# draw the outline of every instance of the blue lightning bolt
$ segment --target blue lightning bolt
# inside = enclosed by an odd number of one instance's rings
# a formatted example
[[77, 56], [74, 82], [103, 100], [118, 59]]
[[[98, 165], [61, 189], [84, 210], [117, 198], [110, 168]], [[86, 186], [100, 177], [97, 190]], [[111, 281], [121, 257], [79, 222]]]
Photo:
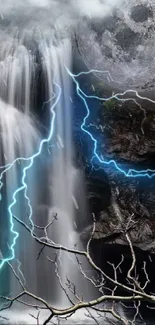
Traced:
[[[7, 173], [7, 171], [9, 171], [16, 163], [17, 162], [19, 163], [21, 161], [29, 161], [31, 157], [27, 158], [23, 157], [17, 157], [12, 163], [2, 166], [0, 166], [0, 169], [5, 169], [1, 172], [0, 177], [0, 201], [2, 197], [1, 194], [1, 190], [3, 186], [3, 184], [2, 180], [5, 173]], [[56, 97], [55, 92], [52, 97], [48, 100], [43, 103], [42, 110], [44, 109], [45, 105], [46, 105], [52, 102], [52, 100]], [[54, 83], [57, 87], [59, 85], [57, 85]], [[50, 145], [47, 147], [51, 147]], [[60, 95], [61, 97], [61, 94]]]
[[140, 96], [136, 90], [129, 89], [129, 90], [122, 92], [124, 93], [119, 93], [115, 94], [108, 98], [99, 97], [94, 95], [88, 95], [84, 93], [80, 87], [79, 83], [77, 80], [77, 78], [83, 75], [88, 75], [95, 72], [96, 73], [105, 73], [102, 71], [96, 70], [92, 70], [85, 72], [81, 72], [78, 74], [74, 74], [66, 67], [67, 73], [68, 73], [74, 82], [76, 86], [76, 91], [78, 96], [80, 97], [84, 104], [86, 109], [86, 114], [84, 118], [81, 126], [81, 130], [87, 134], [92, 141], [93, 143], [93, 155], [94, 155], [92, 159], [96, 158], [99, 163], [103, 165], [103, 164], [108, 166], [113, 164], [115, 168], [126, 177], [146, 177], [151, 178], [155, 176], [155, 170], [149, 169], [139, 170], [133, 169], [129, 169], [126, 171], [119, 166], [115, 160], [108, 160], [104, 159], [103, 155], [99, 155], [97, 151], [98, 147], [98, 143], [97, 139], [95, 139], [91, 132], [87, 130], [86, 125], [87, 120], [90, 115], [90, 110], [86, 99], [96, 99], [102, 101], [108, 101], [112, 99], [116, 99], [119, 101], [123, 102], [131, 100], [135, 101], [137, 103], [134, 98], [127, 98], [123, 99], [119, 97], [124, 96], [129, 93], [133, 93], [137, 96], [136, 97], [142, 100], [146, 100], [150, 102], [155, 104], [155, 101], [146, 97], [144, 97]]
[[28, 203], [29, 211], [29, 220], [31, 224], [32, 228], [31, 229], [31, 233], [33, 236], [34, 225], [32, 219], [32, 213], [33, 213], [30, 199], [27, 195], [27, 185], [25, 181], [27, 173], [27, 172], [32, 166], [35, 159], [41, 154], [42, 150], [44, 144], [50, 142], [52, 138], [54, 130], [54, 125], [56, 114], [54, 110], [60, 99], [61, 95], [61, 89], [59, 85], [58, 84], [54, 82], [54, 83], [58, 90], [58, 94], [56, 99], [50, 110], [52, 115], [51, 122], [50, 131], [48, 137], [49, 138], [43, 139], [40, 143], [40, 145], [38, 150], [35, 154], [28, 158], [23, 158], [23, 157], [15, 159], [11, 164], [6, 165], [6, 168], [1, 174], [0, 177], [0, 188], [1, 190], [3, 184], [2, 182], [2, 178], [4, 174], [5, 173], [12, 168], [12, 167], [16, 162], [21, 160], [24, 161], [28, 162], [28, 165], [23, 169], [22, 184], [14, 193], [13, 196], [13, 200], [11, 204], [9, 205], [8, 209], [10, 225], [10, 229], [11, 233], [14, 235], [13, 241], [11, 247], [10, 245], [11, 254], [10, 256], [2, 259], [0, 263], [0, 269], [2, 268], [5, 263], [10, 261], [14, 259], [15, 257], [15, 249], [16, 241], [19, 235], [19, 233], [18, 232], [14, 230], [14, 224], [13, 219], [12, 208], [14, 207], [17, 202], [16, 198], [18, 193], [24, 190], [24, 196]]
[[[28, 188], [25, 180], [27, 175], [27, 171], [31, 168], [35, 159], [41, 154], [44, 143], [49, 143], [52, 138], [54, 129], [54, 124], [56, 115], [54, 111], [55, 106], [58, 104], [61, 94], [61, 89], [59, 85], [55, 83], [55, 85], [58, 89], [58, 95], [54, 104], [52, 105], [51, 110], [52, 115], [50, 131], [48, 138], [42, 140], [39, 147], [38, 151], [32, 156], [28, 158], [21, 157], [16, 159], [10, 164], [0, 167], [1, 169], [4, 168], [4, 169], [0, 175], [0, 191], [3, 185], [2, 180], [4, 173], [11, 169], [16, 162], [23, 161], [28, 162], [28, 165], [23, 169], [22, 184], [13, 194], [13, 202], [9, 205], [8, 209], [10, 224], [10, 231], [14, 236], [12, 245], [10, 246], [11, 254], [10, 256], [1, 260], [0, 265], [0, 270], [4, 264], [9, 261], [15, 259], [15, 247], [16, 241], [19, 235], [19, 233], [14, 230], [14, 226], [13, 219], [12, 209], [17, 202], [16, 198], [18, 193], [24, 190], [24, 196], [27, 201], [29, 209], [29, 220], [32, 226], [31, 231], [31, 235], [34, 236], [33, 232], [34, 230], [34, 226], [32, 218], [32, 213], [33, 213], [30, 199], [27, 195], [27, 190]], [[118, 165], [115, 160], [111, 160], [107, 161], [101, 156], [97, 153], [97, 149], [98, 145], [97, 140], [93, 136], [86, 128], [86, 121], [90, 115], [90, 111], [87, 103], [86, 98], [99, 99], [97, 100], [107, 101], [114, 98], [120, 101], [135, 100], [132, 98], [122, 99], [118, 97], [123, 96], [129, 93], [135, 93], [138, 99], [147, 100], [155, 104], [155, 101], [154, 101], [145, 97], [140, 96], [137, 91], [133, 90], [128, 90], [122, 93], [116, 94], [108, 98], [101, 98], [97, 96], [89, 96], [84, 93], [81, 89], [77, 80], [78, 77], [84, 74], [87, 75], [93, 72], [102, 72], [97, 70], [93, 70], [86, 72], [82, 72], [76, 75], [72, 74], [70, 70], [66, 67], [68, 73], [76, 85], [76, 90], [78, 95], [82, 100], [86, 108], [87, 113], [83, 120], [83, 122], [81, 126], [81, 130], [85, 132], [89, 136], [93, 142], [94, 146], [94, 157], [96, 157], [98, 161], [102, 164], [108, 165], [113, 164], [118, 171], [122, 173], [127, 177], [145, 177], [152, 178], [155, 174], [155, 170], [148, 169], [139, 171], [134, 169], [130, 169], [126, 172], [120, 167]]]

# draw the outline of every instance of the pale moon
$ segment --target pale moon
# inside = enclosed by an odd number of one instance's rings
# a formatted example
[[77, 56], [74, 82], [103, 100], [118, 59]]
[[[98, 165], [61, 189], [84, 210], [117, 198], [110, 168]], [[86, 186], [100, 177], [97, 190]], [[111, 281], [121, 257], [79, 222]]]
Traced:
[[105, 71], [109, 71], [110, 76], [105, 73], [96, 73], [97, 76], [111, 86], [124, 89], [151, 90], [155, 88], [155, 4], [154, 0], [134, 0], [126, 1], [124, 0], [119, 9], [111, 10], [111, 14], [104, 18], [97, 18], [93, 19], [91, 16], [87, 16], [79, 25], [78, 32], [78, 44], [79, 50], [85, 63], [89, 69], [95, 69]]

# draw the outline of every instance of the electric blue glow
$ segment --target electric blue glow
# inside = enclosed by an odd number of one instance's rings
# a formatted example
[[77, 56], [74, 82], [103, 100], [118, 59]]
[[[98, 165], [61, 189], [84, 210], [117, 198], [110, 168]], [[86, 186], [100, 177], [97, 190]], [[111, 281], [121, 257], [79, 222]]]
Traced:
[[87, 120], [90, 115], [90, 110], [86, 100], [86, 98], [92, 99], [96, 99], [102, 101], [108, 101], [112, 99], [116, 99], [122, 102], [126, 101], [133, 100], [137, 103], [133, 98], [122, 99], [118, 97], [120, 97], [132, 92], [133, 93], [140, 99], [142, 100], [146, 100], [152, 103], [155, 103], [152, 99], [145, 97], [140, 96], [137, 91], [133, 90], [128, 90], [122, 93], [115, 94], [108, 98], [101, 98], [97, 96], [90, 95], [90, 96], [84, 93], [81, 89], [78, 80], [77, 82], [77, 78], [84, 74], [87, 75], [93, 72], [100, 72], [101, 74], [101, 71], [95, 70], [91, 70], [87, 72], [81, 72], [78, 74], [73, 74], [66, 66], [67, 73], [70, 75], [76, 86], [76, 90], [77, 94], [81, 99], [84, 103], [86, 110], [86, 114], [84, 118], [81, 126], [81, 130], [87, 134], [92, 141], [93, 143], [93, 156], [94, 154], [93, 160], [95, 156], [97, 160], [100, 164], [108, 165], [106, 166], [112, 165], [121, 173], [125, 175], [123, 176], [130, 177], [146, 177], [151, 178], [155, 176], [155, 170], [149, 169], [139, 170], [133, 169], [129, 169], [126, 171], [120, 167], [116, 161], [112, 159], [113, 160], [105, 160], [102, 155], [99, 155], [97, 151], [98, 146], [98, 142], [94, 137], [91, 132], [87, 130], [86, 125]]
[[[14, 228], [12, 209], [16, 205], [17, 201], [17, 194], [24, 190], [24, 196], [28, 204], [29, 210], [29, 219], [31, 226], [31, 235], [34, 236], [34, 226], [32, 218], [33, 211], [32, 210], [31, 201], [27, 194], [28, 187], [26, 182], [26, 178], [28, 170], [32, 167], [35, 159], [41, 154], [42, 150], [44, 144], [50, 142], [52, 138], [54, 130], [54, 126], [56, 114], [54, 110], [60, 99], [61, 95], [61, 89], [59, 85], [54, 83], [58, 90], [58, 94], [56, 97], [55, 95], [48, 101], [44, 105], [55, 98], [57, 98], [51, 108], [51, 116], [52, 114], [50, 131], [48, 137], [42, 140], [38, 150], [35, 154], [28, 158], [21, 157], [16, 159], [11, 163], [0, 167], [0, 169], [4, 169], [0, 175], [0, 192], [3, 185], [2, 179], [4, 174], [12, 168], [16, 162], [23, 161], [28, 163], [23, 169], [22, 180], [22, 184], [13, 194], [13, 199], [11, 203], [8, 208], [9, 217], [10, 223], [10, 231], [13, 235], [13, 240], [12, 244], [10, 248], [11, 253], [9, 257], [2, 258], [0, 262], [0, 270], [5, 263], [14, 259], [15, 257], [15, 249], [16, 241], [19, 235], [19, 234]], [[96, 99], [102, 101], [108, 101], [112, 99], [116, 99], [122, 102], [132, 100], [136, 102], [140, 106], [134, 98], [125, 98], [127, 99], [119, 98], [124, 96], [129, 93], [135, 93], [136, 97], [142, 100], [146, 100], [152, 103], [155, 103], [154, 101], [146, 97], [140, 96], [137, 91], [133, 90], [128, 90], [122, 93], [115, 94], [108, 98], [101, 98], [95, 95], [89, 96], [83, 92], [79, 85], [77, 78], [84, 74], [88, 75], [93, 72], [104, 73], [108, 73], [108, 71], [103, 71], [93, 70], [86, 72], [82, 72], [76, 75], [74, 74], [66, 67], [67, 72], [74, 82], [76, 86], [77, 95], [80, 97], [84, 104], [86, 109], [86, 114], [81, 125], [81, 130], [87, 134], [92, 141], [93, 145], [93, 156], [91, 162], [96, 158], [98, 162], [102, 165], [114, 165], [115, 168], [126, 177], [146, 177], [151, 178], [155, 176], [155, 170], [149, 169], [143, 170], [129, 169], [126, 171], [119, 166], [115, 160], [105, 160], [104, 157], [97, 152], [98, 146], [98, 142], [88, 129], [86, 124], [87, 120], [90, 115], [90, 110], [86, 99]], [[1, 192], [0, 194], [0, 201], [1, 199]]]
[[56, 83], [54, 83], [55, 85], [58, 89], [58, 95], [54, 103], [51, 108], [51, 112], [52, 116], [51, 123], [50, 131], [48, 137], [48, 138], [43, 139], [40, 143], [39, 149], [38, 150], [35, 154], [28, 158], [18, 158], [15, 160], [10, 164], [6, 165], [7, 168], [1, 173], [0, 178], [0, 190], [2, 186], [3, 185], [1, 181], [4, 174], [6, 172], [19, 160], [26, 161], [28, 162], [28, 165], [23, 169], [22, 184], [14, 193], [13, 196], [13, 200], [11, 204], [10, 204], [8, 208], [10, 224], [10, 230], [11, 232], [14, 236], [12, 244], [10, 247], [11, 253], [11, 255], [1, 260], [0, 265], [0, 269], [2, 268], [5, 263], [14, 259], [15, 257], [15, 251], [14, 246], [15, 248], [16, 241], [19, 235], [19, 233], [14, 230], [14, 225], [13, 218], [12, 209], [15, 205], [17, 202], [16, 197], [18, 193], [24, 190], [24, 195], [28, 203], [29, 211], [30, 211], [29, 216], [29, 220], [32, 226], [31, 233], [32, 237], [33, 235], [34, 225], [32, 219], [32, 209], [31, 202], [28, 196], [27, 195], [27, 185], [25, 180], [26, 178], [27, 172], [32, 166], [35, 158], [36, 158], [41, 154], [42, 150], [44, 144], [49, 142], [52, 138], [54, 130], [54, 125], [56, 114], [54, 110], [54, 109], [58, 103], [61, 95], [61, 90], [60, 86]]

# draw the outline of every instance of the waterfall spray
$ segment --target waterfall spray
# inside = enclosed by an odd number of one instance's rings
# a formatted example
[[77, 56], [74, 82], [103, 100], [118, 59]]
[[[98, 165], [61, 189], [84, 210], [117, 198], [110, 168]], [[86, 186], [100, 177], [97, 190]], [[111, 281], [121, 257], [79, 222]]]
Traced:
[[[47, 98], [46, 107], [50, 111], [51, 103], [55, 95], [54, 79], [61, 89], [61, 98], [54, 109], [56, 114], [53, 137], [47, 141], [47, 145], [40, 153], [39, 158], [32, 166], [26, 177], [26, 182], [32, 207], [35, 232], [41, 237], [43, 232], [38, 227], [49, 224], [56, 213], [56, 219], [49, 230], [48, 236], [55, 243], [72, 249], [77, 248], [83, 250], [76, 227], [76, 218], [86, 218], [87, 212], [85, 202], [85, 194], [83, 190], [77, 199], [76, 194], [81, 187], [83, 174], [73, 165], [74, 147], [72, 133], [72, 86], [71, 79], [66, 70], [65, 65], [71, 70], [72, 62], [72, 49], [70, 41], [66, 39], [61, 40], [56, 38], [50, 39], [38, 38], [36, 51], [30, 51], [21, 41], [11, 43], [12, 47], [6, 48], [2, 56], [4, 61], [1, 65], [2, 73], [0, 80], [0, 95], [6, 103], [1, 102], [0, 120], [2, 133], [1, 160], [6, 163], [14, 161], [18, 157], [30, 157], [39, 147], [40, 136], [33, 121], [33, 110], [34, 96], [38, 96], [37, 91], [33, 94], [34, 85], [37, 85], [35, 78], [38, 67], [43, 75], [45, 93]], [[98, 295], [91, 284], [82, 274], [76, 256], [60, 250], [57, 253], [57, 261], [54, 265], [50, 265], [48, 259], [53, 257], [53, 250], [45, 248], [42, 254], [37, 258], [40, 247], [26, 231], [19, 224], [14, 223], [19, 235], [15, 248], [16, 259], [11, 262], [18, 275], [22, 275], [26, 287], [31, 288], [31, 292], [45, 299], [49, 302], [62, 307], [70, 305], [71, 301], [77, 302], [76, 294], [85, 300]], [[5, 183], [6, 196], [6, 208], [12, 201], [12, 195], [21, 183], [21, 176], [24, 166], [24, 162], [15, 164], [6, 174]], [[13, 213], [27, 225], [29, 225], [28, 208], [23, 192], [16, 198], [17, 202], [13, 208]], [[14, 294], [20, 293], [20, 287], [17, 279], [12, 273], [10, 276], [9, 293]], [[84, 257], [79, 259], [85, 272], [90, 274], [90, 267]], [[12, 238], [9, 232], [9, 226], [7, 221], [6, 228], [9, 235], [8, 242], [9, 247]], [[14, 310], [20, 310], [18, 304], [14, 304]], [[73, 285], [76, 295], [70, 290]], [[32, 299], [26, 299], [25, 302], [30, 303]], [[41, 176], [37, 175], [38, 170], [41, 170]], [[43, 180], [45, 193], [42, 192]], [[83, 209], [78, 209], [83, 203]], [[7, 208], [6, 210], [6, 221], [7, 219]]]

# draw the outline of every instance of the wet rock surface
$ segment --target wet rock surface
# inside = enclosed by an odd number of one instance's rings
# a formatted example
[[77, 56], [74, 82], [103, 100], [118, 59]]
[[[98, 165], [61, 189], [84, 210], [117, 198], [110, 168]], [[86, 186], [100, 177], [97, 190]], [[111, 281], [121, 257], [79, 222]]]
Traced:
[[[109, 244], [128, 245], [125, 237], [122, 231], [130, 221], [131, 226], [129, 232], [132, 242], [134, 246], [150, 253], [155, 253], [155, 190], [154, 177], [150, 179], [147, 177], [127, 177], [118, 171], [112, 162], [109, 166], [104, 165], [99, 165], [98, 169], [92, 170], [88, 176], [88, 199], [90, 200], [91, 212], [95, 213], [96, 221], [96, 229], [93, 238], [95, 240], [102, 240], [102, 244]], [[155, 118], [155, 113], [149, 104], [144, 102], [142, 104], [146, 112], [132, 102], [125, 103], [121, 104], [117, 102], [110, 107], [101, 106], [101, 112], [99, 120], [94, 123], [91, 132], [96, 135], [98, 131], [101, 140], [98, 149], [99, 154], [107, 160], [115, 160], [120, 168], [127, 172], [130, 168], [138, 170], [148, 169], [146, 168], [154, 169], [155, 161], [155, 126], [154, 122]], [[91, 224], [82, 231], [81, 235], [82, 241], [87, 241], [92, 230]]]

